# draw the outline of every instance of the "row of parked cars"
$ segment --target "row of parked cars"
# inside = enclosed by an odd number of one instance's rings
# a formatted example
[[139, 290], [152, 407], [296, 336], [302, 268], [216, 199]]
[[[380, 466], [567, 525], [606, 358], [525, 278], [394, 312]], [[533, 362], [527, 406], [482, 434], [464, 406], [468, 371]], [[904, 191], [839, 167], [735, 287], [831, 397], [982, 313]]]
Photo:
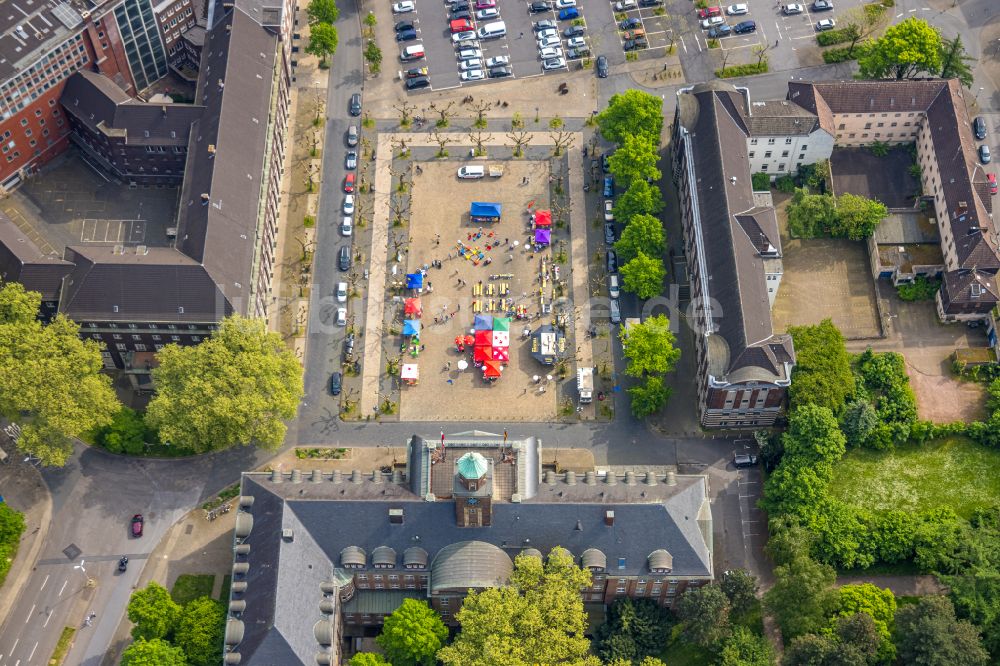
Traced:
[[[731, 26], [726, 21], [726, 16], [746, 16], [749, 12], [749, 6], [745, 3], [736, 3], [725, 8], [717, 6], [699, 9], [697, 13], [702, 28], [708, 30], [708, 38], [717, 39], [734, 34], [743, 34], [756, 32], [757, 27], [756, 22], [752, 20], [743, 20]], [[804, 5], [797, 3], [790, 3], [781, 6], [781, 13], [787, 16], [801, 14], [806, 11]], [[814, 0], [810, 7], [810, 11], [817, 12], [829, 11], [834, 9], [832, 0]], [[832, 30], [836, 27], [835, 19], [821, 19], [815, 25], [816, 31]]]

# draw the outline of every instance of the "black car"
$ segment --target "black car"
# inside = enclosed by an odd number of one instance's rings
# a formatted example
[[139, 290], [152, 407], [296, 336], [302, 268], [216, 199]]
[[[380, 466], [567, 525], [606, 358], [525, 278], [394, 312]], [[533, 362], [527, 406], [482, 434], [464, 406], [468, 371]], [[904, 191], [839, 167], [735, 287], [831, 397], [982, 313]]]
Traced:
[[646, 40], [630, 39], [624, 41], [623, 46], [623, 50], [627, 52], [637, 50], [646, 47]]
[[512, 75], [512, 70], [508, 67], [497, 66], [490, 69], [488, 73], [489, 78], [501, 78], [508, 77]]
[[612, 223], [605, 223], [604, 227], [604, 231], [605, 241], [608, 245], [614, 244], [616, 240], [616, 234], [614, 226]]
[[454, 12], [462, 10], [469, 10], [471, 5], [465, 0], [462, 0], [451, 3], [448, 8], [450, 12]]
[[615, 250], [608, 250], [606, 257], [606, 265], [608, 273], [615, 273], [617, 270], [617, 256]]
[[829, 11], [834, 9], [833, 5], [832, 0], [815, 0], [811, 6], [811, 11], [816, 12], [825, 11]]
[[638, 4], [641, 7], [647, 7], [658, 6], [663, 4], [663, 0], [639, 0]]
[[708, 32], [708, 37], [711, 39], [717, 39], [728, 36], [732, 33], [732, 28], [727, 24], [723, 24], [712, 28]]
[[400, 31], [396, 33], [396, 42], [403, 42], [415, 40], [417, 37], [416, 31], [411, 29], [412, 30], [406, 30]]
[[399, 32], [407, 30], [414, 30], [415, 26], [412, 21], [404, 20], [405, 21], [400, 21], [395, 24], [395, 31]]
[[564, 37], [568, 38], [584, 34], [586, 30], [585, 26], [579, 25], [574, 25], [565, 29], [563, 33]]
[[342, 390], [342, 374], [339, 372], [335, 372], [331, 374], [329, 382], [329, 388], [331, 395], [335, 396], [340, 394]]
[[128, 560], [129, 561], [127, 556], [122, 556], [118, 562], [118, 571], [123, 572], [127, 571]]
[[462, 7], [455, 10], [453, 10], [450, 16], [450, 20], [472, 19], [472, 15], [471, 11], [466, 7]]
[[419, 76], [406, 79], [406, 86], [407, 90], [415, 90], [425, 88], [430, 85], [429, 78], [426, 76]]
[[609, 154], [606, 153], [602, 156], [601, 161], [601, 166], [604, 173], [609, 173], [610, 169]]
[[358, 93], [354, 93], [351, 97], [349, 107], [349, 111], [352, 116], [359, 116], [361, 113], [361, 95]]
[[743, 468], [752, 467], [756, 465], [758, 461], [758, 457], [753, 454], [747, 454], [734, 454], [734, 466], [738, 468]]
[[732, 29], [735, 34], [742, 34], [755, 32], [757, 27], [755, 21], [751, 20], [747, 20], [749, 21], [744, 21], [738, 24]]
[[628, 30], [636, 28], [642, 25], [640, 18], [629, 18], [624, 20], [618, 25], [621, 30]]
[[973, 124], [974, 133], [977, 140], [985, 140], [987, 133], [987, 127], [985, 121], [982, 117], [975, 117]]
[[345, 272], [351, 269], [351, 251], [349, 246], [342, 246], [338, 256], [338, 267], [340, 271]]
[[608, 61], [606, 56], [602, 55], [597, 58], [596, 64], [597, 76], [600, 78], [607, 78], [609, 74]]
[[548, 3], [540, 0], [534, 0], [529, 6], [529, 11], [532, 13], [540, 13], [549, 11], [550, 7]]

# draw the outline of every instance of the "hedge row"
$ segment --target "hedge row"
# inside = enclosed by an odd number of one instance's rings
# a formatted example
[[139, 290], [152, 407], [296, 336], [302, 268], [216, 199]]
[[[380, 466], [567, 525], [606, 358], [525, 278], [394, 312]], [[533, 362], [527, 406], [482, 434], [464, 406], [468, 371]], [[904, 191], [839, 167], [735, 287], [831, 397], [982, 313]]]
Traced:
[[765, 59], [760, 63], [753, 63], [733, 66], [722, 69], [715, 70], [715, 76], [718, 78], [731, 78], [766, 73], [769, 71], [768, 61]]

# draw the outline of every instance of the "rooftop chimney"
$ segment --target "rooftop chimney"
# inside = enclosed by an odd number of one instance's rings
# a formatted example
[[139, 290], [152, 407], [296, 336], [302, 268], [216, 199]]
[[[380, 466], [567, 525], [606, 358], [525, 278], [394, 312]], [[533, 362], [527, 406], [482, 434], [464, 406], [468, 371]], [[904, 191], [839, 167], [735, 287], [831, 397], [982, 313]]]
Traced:
[[390, 524], [402, 524], [404, 517], [404, 510], [401, 508], [389, 508], [389, 520]]
[[614, 524], [615, 514], [614, 510], [605, 510], [604, 524], [608, 526], [613, 526]]
[[565, 481], [567, 485], [576, 485], [576, 475], [574, 471], [567, 471], [565, 474]]

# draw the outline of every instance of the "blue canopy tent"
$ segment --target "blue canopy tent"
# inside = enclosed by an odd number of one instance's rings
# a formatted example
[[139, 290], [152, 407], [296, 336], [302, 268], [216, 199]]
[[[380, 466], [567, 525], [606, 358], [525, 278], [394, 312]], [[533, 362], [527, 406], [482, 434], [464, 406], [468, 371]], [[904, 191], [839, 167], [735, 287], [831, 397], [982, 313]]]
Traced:
[[477, 314], [474, 318], [473, 329], [478, 331], [480, 330], [489, 331], [493, 331], [493, 319], [492, 315], [484, 314]]
[[422, 288], [423, 282], [423, 275], [419, 273], [406, 274], [406, 287], [410, 289], [418, 289]]
[[502, 205], [500, 203], [488, 202], [472, 202], [470, 208], [470, 217], [472, 222], [477, 223], [492, 223], [500, 221]]
[[417, 320], [404, 320], [403, 335], [413, 336], [414, 335], [419, 335], [420, 329], [420, 322]]

